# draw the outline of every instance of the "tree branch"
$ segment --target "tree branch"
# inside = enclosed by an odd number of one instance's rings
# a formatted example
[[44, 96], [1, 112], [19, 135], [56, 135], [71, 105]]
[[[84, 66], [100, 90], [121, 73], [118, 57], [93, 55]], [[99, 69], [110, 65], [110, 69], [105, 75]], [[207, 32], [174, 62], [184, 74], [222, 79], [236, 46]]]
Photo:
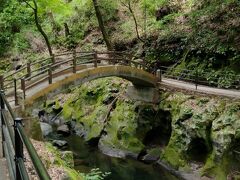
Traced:
[[26, 0], [23, 1], [32, 9], [35, 10], [35, 8]]
[[126, 2], [125, 2], [122, 0], [120, 1], [122, 4], [123, 5], [128, 8], [128, 9], [132, 16], [134, 21], [136, 33], [137, 34], [137, 38], [142, 42], [144, 42], [144, 41], [140, 36], [139, 32], [138, 25], [136, 17], [132, 8], [131, 1], [129, 0]]

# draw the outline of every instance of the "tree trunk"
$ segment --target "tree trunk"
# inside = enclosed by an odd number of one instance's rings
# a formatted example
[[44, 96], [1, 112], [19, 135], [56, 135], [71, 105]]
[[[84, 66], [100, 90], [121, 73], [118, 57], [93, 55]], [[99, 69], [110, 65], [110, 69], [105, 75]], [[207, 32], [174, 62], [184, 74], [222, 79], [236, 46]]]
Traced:
[[131, 6], [131, 1], [128, 2], [128, 6], [130, 13], [131, 13], [134, 20], [136, 33], [137, 33], [137, 37], [140, 41], [144, 42], [141, 38], [139, 34], [138, 25], [137, 20]]
[[51, 11], [48, 13], [48, 17], [49, 16], [52, 27], [52, 30], [54, 34], [56, 40], [58, 38], [59, 34], [58, 27], [57, 23], [56, 23], [52, 12]]
[[70, 31], [67, 23], [65, 21], [64, 26], [65, 32], [65, 36], [66, 38], [70, 35]]
[[49, 54], [52, 58], [53, 55], [51, 45], [50, 43], [47, 35], [42, 28], [39, 22], [38, 15], [38, 8], [36, 0], [33, 0], [34, 4], [34, 10], [33, 8], [34, 12], [34, 15], [35, 23], [39, 32], [41, 33], [44, 38], [45, 41], [49, 52]]
[[109, 38], [104, 25], [101, 13], [98, 5], [98, 1], [97, 0], [93, 0], [93, 4], [95, 9], [96, 17], [97, 17], [99, 26], [103, 36], [103, 38], [106, 44], [107, 48], [109, 51], [113, 50], [112, 46], [110, 42]]

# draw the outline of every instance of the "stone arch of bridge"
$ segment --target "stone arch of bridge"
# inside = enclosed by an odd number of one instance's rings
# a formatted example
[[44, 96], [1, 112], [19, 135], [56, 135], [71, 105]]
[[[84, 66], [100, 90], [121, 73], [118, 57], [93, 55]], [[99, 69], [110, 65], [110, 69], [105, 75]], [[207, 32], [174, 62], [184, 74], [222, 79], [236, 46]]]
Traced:
[[[35, 92], [33, 93], [29, 93], [32, 94], [26, 97], [25, 103], [26, 105], [30, 105], [32, 104], [40, 98], [48, 98], [60, 93], [70, 88], [71, 87], [77, 86], [89, 81], [100, 78], [116, 76], [127, 80], [133, 83], [134, 86], [141, 89], [148, 88], [153, 88], [157, 87], [158, 78], [152, 74], [149, 73], [141, 69], [136, 68], [132, 67], [119, 65], [114, 65], [116, 66], [102, 66], [95, 68], [91, 68], [83, 70], [65, 77], [64, 79], [54, 82], [54, 83], [42, 88], [40, 83], [38, 88], [35, 87]], [[31, 89], [28, 90], [31, 91]]]

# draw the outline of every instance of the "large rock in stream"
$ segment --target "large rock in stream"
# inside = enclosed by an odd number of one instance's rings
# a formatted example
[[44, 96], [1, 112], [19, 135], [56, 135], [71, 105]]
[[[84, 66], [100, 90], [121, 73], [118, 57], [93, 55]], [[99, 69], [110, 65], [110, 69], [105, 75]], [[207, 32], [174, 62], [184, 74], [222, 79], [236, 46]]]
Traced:
[[63, 149], [67, 147], [68, 145], [67, 141], [63, 140], [53, 140], [52, 142], [53, 146], [55, 146], [59, 148], [59, 149]]
[[57, 128], [57, 133], [59, 134], [63, 134], [61, 135], [67, 136], [71, 134], [71, 132], [69, 126], [65, 124], [62, 125]]
[[52, 126], [50, 124], [42, 122], [40, 122], [40, 126], [41, 128], [42, 134], [44, 137], [48, 135], [52, 132], [53, 132]]

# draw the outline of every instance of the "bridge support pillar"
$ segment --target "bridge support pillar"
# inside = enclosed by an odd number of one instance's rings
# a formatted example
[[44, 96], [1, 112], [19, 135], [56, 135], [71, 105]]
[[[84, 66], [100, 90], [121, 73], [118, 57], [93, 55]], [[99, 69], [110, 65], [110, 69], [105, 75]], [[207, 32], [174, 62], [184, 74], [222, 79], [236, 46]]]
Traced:
[[150, 103], [158, 103], [160, 100], [159, 92], [157, 88], [149, 87], [144, 87], [132, 86], [128, 86], [126, 93], [126, 94], [129, 98], [134, 100], [147, 102]]

